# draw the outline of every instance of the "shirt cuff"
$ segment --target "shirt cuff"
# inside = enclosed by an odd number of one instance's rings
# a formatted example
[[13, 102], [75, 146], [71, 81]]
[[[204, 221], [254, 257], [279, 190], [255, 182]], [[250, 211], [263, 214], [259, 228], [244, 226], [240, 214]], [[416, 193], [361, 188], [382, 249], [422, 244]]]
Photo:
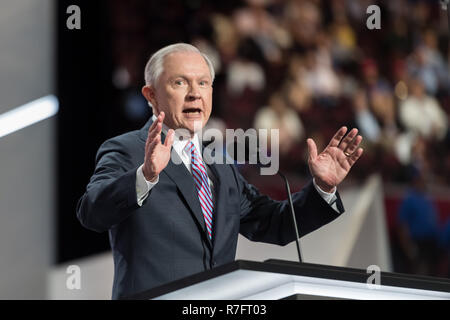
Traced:
[[333, 204], [336, 200], [337, 198], [336, 193], [337, 189], [336, 187], [332, 193], [324, 192], [316, 183], [315, 179], [313, 177], [313, 184], [315, 188], [319, 194], [329, 205]]
[[146, 180], [144, 176], [142, 168], [143, 168], [143, 164], [137, 169], [136, 174], [136, 186], [137, 202], [140, 207], [143, 203], [146, 198], [147, 198], [150, 191], [159, 181], [159, 174], [157, 177], [155, 182], [151, 182]]

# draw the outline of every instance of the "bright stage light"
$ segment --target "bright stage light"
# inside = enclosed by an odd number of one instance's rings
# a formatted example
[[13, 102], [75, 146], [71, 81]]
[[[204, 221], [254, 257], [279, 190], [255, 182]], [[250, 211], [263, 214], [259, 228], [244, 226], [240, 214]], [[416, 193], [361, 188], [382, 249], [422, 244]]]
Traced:
[[51, 117], [58, 113], [59, 107], [58, 99], [53, 95], [48, 95], [11, 110], [0, 115], [0, 138], [36, 123]]

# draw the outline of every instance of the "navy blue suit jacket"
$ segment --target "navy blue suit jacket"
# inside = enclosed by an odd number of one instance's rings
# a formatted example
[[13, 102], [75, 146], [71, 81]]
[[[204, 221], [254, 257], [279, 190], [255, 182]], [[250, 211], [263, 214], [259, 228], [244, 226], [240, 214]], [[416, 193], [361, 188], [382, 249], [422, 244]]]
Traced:
[[[136, 184], [136, 170], [144, 161], [145, 144], [151, 120], [140, 130], [133, 131], [108, 140], [102, 144], [97, 153], [95, 171], [77, 207], [77, 215], [82, 225], [89, 229], [99, 232], [109, 231], [109, 237], [114, 259], [113, 299], [122, 298], [183, 277], [234, 261], [239, 232], [250, 240], [282, 245], [290, 243], [296, 238], [287, 201], [275, 201], [262, 194], [244, 179], [232, 164], [210, 164], [216, 194], [212, 242], [208, 237], [192, 175], [183, 164], [176, 165], [171, 160], [159, 176], [159, 181], [151, 190], [142, 206], [137, 205]], [[344, 210], [338, 195], [337, 205], [339, 213], [333, 209], [320, 197], [311, 182], [293, 196], [300, 236], [313, 231], [338, 217]]]

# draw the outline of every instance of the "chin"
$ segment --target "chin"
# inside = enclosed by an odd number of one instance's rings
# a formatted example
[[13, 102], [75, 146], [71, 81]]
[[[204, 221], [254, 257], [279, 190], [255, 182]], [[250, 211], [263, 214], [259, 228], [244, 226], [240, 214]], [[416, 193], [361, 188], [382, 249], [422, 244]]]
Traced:
[[190, 122], [188, 123], [186, 127], [191, 133], [197, 132], [203, 129], [204, 127], [205, 121], [201, 120], [202, 121], [198, 120], [200, 121]]

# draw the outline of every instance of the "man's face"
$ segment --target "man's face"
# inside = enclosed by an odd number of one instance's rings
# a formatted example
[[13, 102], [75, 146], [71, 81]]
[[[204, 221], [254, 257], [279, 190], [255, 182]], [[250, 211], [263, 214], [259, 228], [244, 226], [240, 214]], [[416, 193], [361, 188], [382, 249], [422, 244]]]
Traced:
[[[143, 92], [146, 97], [152, 104], [154, 109], [158, 114], [164, 110], [165, 116], [164, 122], [167, 126], [173, 129], [183, 128], [187, 129], [193, 134], [195, 121], [203, 128], [207, 122], [210, 116], [212, 107], [212, 80], [208, 66], [202, 55], [194, 52], [175, 52], [166, 56], [164, 62], [164, 70], [161, 74], [154, 87], [144, 87]], [[196, 131], [201, 127], [195, 127]], [[148, 94], [144, 93], [147, 89]]]

